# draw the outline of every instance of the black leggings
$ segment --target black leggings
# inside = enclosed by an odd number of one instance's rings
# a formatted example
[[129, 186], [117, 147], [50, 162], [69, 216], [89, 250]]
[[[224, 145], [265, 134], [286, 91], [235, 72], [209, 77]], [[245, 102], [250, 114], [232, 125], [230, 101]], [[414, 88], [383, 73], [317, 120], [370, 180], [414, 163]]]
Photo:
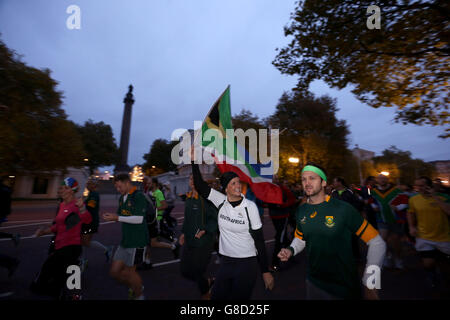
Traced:
[[180, 269], [182, 276], [188, 279], [196, 282], [202, 295], [206, 294], [209, 290], [209, 284], [208, 280], [205, 276], [205, 273], [209, 264], [212, 252], [213, 244], [203, 247], [191, 247], [187, 245], [183, 245], [180, 264]]
[[288, 217], [284, 218], [276, 219], [271, 219], [274, 226], [276, 232], [275, 237], [275, 241], [273, 253], [272, 258], [272, 265], [275, 266], [279, 266], [280, 262], [280, 260], [277, 256], [281, 249], [283, 246], [283, 248], [288, 246], [289, 242], [287, 235], [287, 231]]
[[61, 292], [66, 291], [66, 281], [69, 274], [67, 274], [67, 268], [71, 265], [78, 265], [79, 261], [78, 260], [83, 248], [78, 245], [71, 245], [59, 249], [50, 254], [44, 263], [38, 277], [31, 287], [32, 291], [39, 294], [43, 294], [55, 297], [56, 298], [60, 297]]
[[258, 263], [256, 257], [242, 258], [233, 258], [225, 256], [221, 257], [220, 265], [212, 291], [212, 300], [250, 300], [256, 281], [256, 277], [258, 273]]

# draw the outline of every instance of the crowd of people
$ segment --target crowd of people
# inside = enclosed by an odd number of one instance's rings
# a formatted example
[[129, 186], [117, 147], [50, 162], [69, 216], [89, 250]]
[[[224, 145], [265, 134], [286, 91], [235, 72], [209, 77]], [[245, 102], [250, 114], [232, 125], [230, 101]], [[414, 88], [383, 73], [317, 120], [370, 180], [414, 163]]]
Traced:
[[[367, 177], [363, 186], [348, 185], [343, 177], [328, 178], [325, 168], [313, 163], [308, 164], [301, 170], [301, 182], [292, 185], [273, 179], [283, 192], [282, 204], [266, 203], [257, 198], [249, 185], [242, 182], [235, 172], [223, 172], [218, 183], [208, 184], [203, 179], [197, 164], [192, 161], [192, 174], [189, 180], [190, 192], [181, 196], [184, 202], [184, 219], [177, 239], [177, 220], [171, 216], [177, 197], [168, 185], [161, 185], [157, 179], [146, 177], [138, 190], [127, 173], [114, 176], [114, 186], [120, 194], [116, 213], [103, 213], [102, 220], [121, 223], [121, 241], [113, 255], [113, 247], [91, 239], [99, 229], [99, 211], [100, 197], [96, 190], [96, 180], [88, 180], [88, 198], [76, 197], [79, 187], [77, 180], [69, 177], [63, 180], [58, 192], [61, 200], [52, 226], [36, 230], [35, 237], [54, 233], [48, 256], [36, 278], [30, 286], [32, 292], [51, 296], [57, 299], [77, 300], [82, 298], [80, 290], [66, 288], [67, 266], [78, 265], [85, 271], [87, 263], [84, 253], [87, 248], [98, 248], [110, 263], [110, 277], [127, 287], [129, 299], [144, 300], [144, 286], [140, 272], [152, 269], [151, 248], [163, 248], [171, 251], [175, 259], [180, 259], [180, 275], [195, 283], [202, 298], [206, 300], [250, 300], [259, 273], [267, 290], [272, 290], [275, 284], [273, 273], [283, 271], [283, 264], [304, 250], [307, 258], [306, 298], [317, 300], [354, 299], [379, 299], [377, 287], [370, 280], [373, 268], [393, 268], [401, 270], [405, 268], [403, 250], [404, 246], [414, 246], [421, 259], [430, 286], [450, 288], [450, 194], [440, 181], [423, 176], [416, 179], [414, 186], [393, 185], [385, 175]], [[266, 208], [275, 231], [273, 252], [268, 254], [263, 233], [263, 215]], [[10, 190], [2, 183], [2, 222], [10, 212]], [[17, 259], [1, 254], [0, 264], [13, 274], [19, 263]], [[213, 276], [206, 273], [215, 249], [219, 257], [219, 268]], [[11, 238], [17, 245], [20, 235], [0, 233], [1, 238]]]

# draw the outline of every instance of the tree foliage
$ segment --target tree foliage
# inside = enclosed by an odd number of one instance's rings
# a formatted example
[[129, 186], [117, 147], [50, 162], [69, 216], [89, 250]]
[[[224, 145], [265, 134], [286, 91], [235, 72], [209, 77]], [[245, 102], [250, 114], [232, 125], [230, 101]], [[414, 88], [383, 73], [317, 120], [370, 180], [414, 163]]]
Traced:
[[82, 140], [84, 149], [86, 152], [86, 157], [88, 160], [87, 165], [90, 169], [92, 174], [96, 168], [103, 166], [107, 166], [115, 164], [117, 161], [119, 156], [118, 151], [118, 147], [115, 140], [111, 126], [104, 123], [103, 121], [95, 123], [91, 120], [87, 120], [82, 126], [78, 124], [77, 128]]
[[153, 175], [162, 173], [170, 171], [175, 171], [177, 167], [172, 161], [171, 156], [171, 150], [180, 142], [176, 141], [170, 142], [164, 139], [157, 139], [152, 144], [149, 152], [143, 156], [144, 160], [146, 161], [143, 166], [143, 170], [149, 175]]
[[236, 129], [240, 128], [244, 130], [245, 131], [249, 129], [254, 129], [258, 132], [259, 129], [264, 129], [265, 127], [264, 123], [263, 122], [258, 116], [253, 114], [250, 110], [242, 109], [240, 113], [233, 116], [232, 118], [233, 128]]
[[73, 122], [67, 120], [67, 116], [61, 106], [63, 97], [61, 92], [56, 90], [57, 82], [50, 75], [50, 69], [41, 70], [28, 66], [0, 40], [0, 172], [13, 174], [23, 171], [35, 171], [64, 169], [70, 166], [76, 167], [84, 165], [82, 161], [85, 155], [80, 137]]
[[395, 183], [411, 184], [412, 185], [415, 179], [423, 175], [432, 177], [435, 170], [433, 165], [425, 162], [419, 159], [413, 159], [411, 156], [411, 152], [407, 151], [403, 151], [392, 145], [390, 148], [384, 150], [381, 156], [375, 157], [373, 160], [375, 169], [377, 173], [384, 171], [388, 171], [389, 173], [390, 180]]
[[[352, 156], [347, 148], [347, 136], [349, 132], [345, 121], [337, 119], [335, 114], [337, 110], [336, 101], [327, 96], [316, 98], [312, 94], [304, 95], [293, 93], [284, 93], [280, 99], [273, 115], [266, 119], [267, 124], [273, 128], [278, 128], [282, 133], [279, 138], [280, 148], [280, 165], [279, 176], [283, 179], [300, 181], [299, 171], [306, 163], [311, 161], [321, 165], [327, 170], [329, 176], [343, 175], [344, 164]], [[300, 159], [299, 164], [292, 164], [288, 161], [289, 157], [296, 157]], [[293, 175], [294, 171], [298, 175]]]
[[[359, 100], [374, 108], [385, 107], [398, 107], [395, 121], [404, 123], [442, 125], [447, 127], [446, 132], [441, 137], [450, 137], [448, 106], [450, 102], [448, 80], [450, 76], [450, 2], [443, 0], [424, 1], [420, 0], [389, 0], [374, 2], [370, 0], [301, 0], [292, 14], [290, 24], [285, 27], [285, 35], [291, 37], [292, 41], [285, 47], [280, 50], [273, 63], [282, 73], [300, 76], [296, 90], [305, 93], [314, 79], [321, 79], [331, 86], [340, 89], [352, 84], [352, 91]], [[369, 30], [366, 24], [368, 17], [367, 8], [375, 3], [381, 10], [381, 28]]]

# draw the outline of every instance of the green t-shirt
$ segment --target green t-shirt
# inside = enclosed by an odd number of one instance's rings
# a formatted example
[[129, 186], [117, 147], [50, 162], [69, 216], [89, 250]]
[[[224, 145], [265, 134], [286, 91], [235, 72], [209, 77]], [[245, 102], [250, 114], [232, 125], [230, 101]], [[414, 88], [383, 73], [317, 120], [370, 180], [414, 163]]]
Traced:
[[327, 197], [327, 201], [317, 205], [306, 204], [302, 205], [296, 211], [297, 232], [306, 243], [307, 265], [307, 279], [315, 285], [325, 291], [338, 297], [350, 299], [355, 298], [359, 298], [360, 282], [358, 278], [357, 269], [352, 250], [352, 235], [358, 233], [361, 237], [365, 230], [359, 230], [364, 222], [367, 224], [362, 217], [353, 206], [343, 201], [333, 198]]
[[123, 200], [124, 196], [121, 196], [119, 200], [119, 206], [117, 212], [118, 216], [143, 216], [144, 218], [141, 224], [122, 223], [122, 235], [121, 246], [125, 248], [141, 248], [147, 246], [149, 242], [149, 236], [145, 217], [147, 206], [147, 201], [144, 195], [139, 191], [133, 189], [127, 196], [125, 203]]
[[85, 201], [85, 205], [92, 217], [92, 220], [91, 225], [98, 227], [99, 223], [99, 201], [100, 201], [98, 192], [92, 191], [90, 191], [88, 196]]
[[[161, 206], [161, 202], [164, 201], [165, 201], [165, 199], [164, 195], [161, 190], [158, 189], [152, 192], [152, 196], [155, 197], [156, 201], [156, 206], [159, 207]], [[164, 210], [158, 210], [158, 214], [157, 219], [158, 221], [162, 219], [163, 217]]]

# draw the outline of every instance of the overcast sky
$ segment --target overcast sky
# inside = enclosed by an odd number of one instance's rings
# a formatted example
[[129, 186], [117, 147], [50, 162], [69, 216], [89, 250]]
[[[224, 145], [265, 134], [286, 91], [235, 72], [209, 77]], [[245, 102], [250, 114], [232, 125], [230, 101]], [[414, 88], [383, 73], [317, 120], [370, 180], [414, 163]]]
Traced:
[[[116, 140], [119, 145], [124, 96], [130, 83], [135, 87], [128, 164], [144, 163], [143, 155], [148, 152], [153, 141], [158, 138], [170, 139], [171, 132], [177, 128], [192, 128], [194, 120], [202, 120], [211, 106], [229, 83], [231, 87], [231, 108], [234, 115], [244, 107], [262, 118], [272, 114], [281, 95], [295, 86], [297, 78], [281, 74], [271, 63], [276, 55], [276, 48], [285, 46], [290, 40], [283, 35], [283, 28], [289, 21], [290, 14], [295, 8], [295, 0], [177, 0], [127, 1], [98, 0], [92, 1], [68, 0], [0, 0], [0, 26], [1, 38], [7, 46], [23, 56], [23, 61], [34, 67], [51, 69], [53, 78], [59, 82], [58, 89], [64, 92], [64, 108], [70, 120], [82, 124], [85, 120], [103, 121], [112, 127]], [[317, 80], [310, 89], [317, 95], [327, 94], [337, 99], [339, 110], [336, 117], [346, 120], [351, 132], [350, 148], [357, 144], [362, 148], [379, 153], [391, 145], [396, 145], [399, 149], [412, 151], [413, 157], [428, 161], [450, 159], [450, 139], [444, 140], [437, 137], [444, 131], [443, 127], [420, 127], [393, 123], [395, 109], [373, 109], [355, 99], [349, 89], [335, 90]], [[70, 30], [65, 26], [69, 15], [65, 9], [74, 4], [81, 8], [81, 29]]]

